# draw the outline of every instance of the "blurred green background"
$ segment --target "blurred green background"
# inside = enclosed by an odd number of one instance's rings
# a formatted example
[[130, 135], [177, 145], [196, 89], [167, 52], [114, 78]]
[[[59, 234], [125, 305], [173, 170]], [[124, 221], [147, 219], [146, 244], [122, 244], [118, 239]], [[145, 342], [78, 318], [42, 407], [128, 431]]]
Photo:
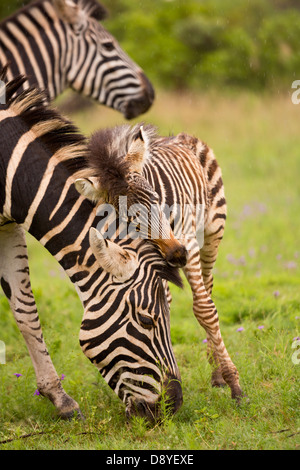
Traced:
[[[300, 0], [103, 0], [111, 15], [104, 24], [151, 79], [156, 93], [156, 100], [144, 118], [157, 126], [162, 136], [183, 131], [201, 138], [213, 148], [222, 168], [228, 211], [225, 232], [214, 271], [215, 282], [213, 295], [220, 317], [222, 336], [240, 375], [242, 386], [250, 399], [250, 405], [234, 406], [228, 389], [216, 390], [210, 386], [211, 369], [206, 358], [205, 333], [192, 314], [192, 296], [188, 285], [182, 290], [172, 286], [171, 337], [183, 382], [184, 404], [173, 419], [149, 430], [139, 419], [128, 425], [122, 404], [80, 350], [77, 338], [83, 310], [76, 292], [56, 262], [36, 240], [28, 236], [29, 258], [32, 283], [47, 346], [59, 375], [65, 374], [64, 389], [79, 402], [86, 417], [84, 423], [55, 421], [53, 406], [40, 396], [35, 396], [36, 382], [30, 358], [4, 295], [0, 291], [0, 338], [7, 346], [7, 364], [0, 368], [0, 449], [247, 449], [252, 450], [299, 449], [300, 413], [300, 365], [292, 362], [292, 344], [300, 335], [300, 251], [299, 247], [300, 167], [299, 106], [291, 101], [292, 82], [300, 78]], [[68, 115], [86, 136], [98, 129], [125, 123], [123, 115], [98, 103], [86, 108], [80, 98], [67, 92], [55, 102], [60, 107], [68, 100]], [[20, 0], [0, 0], [0, 17], [6, 17], [27, 2]], [[15, 373], [23, 374], [17, 380]]]
[[[130, 0], [102, 0], [110, 13], [110, 18], [105, 22], [105, 26], [120, 42], [123, 47], [147, 73], [149, 77], [155, 84], [168, 89], [200, 89], [212, 87], [242, 87], [260, 90], [267, 88], [285, 89], [290, 87], [300, 71], [300, 0], [141, 0], [137, 2]], [[4, 18], [29, 1], [19, 0], [1, 0], [0, 9], [0, 18]]]

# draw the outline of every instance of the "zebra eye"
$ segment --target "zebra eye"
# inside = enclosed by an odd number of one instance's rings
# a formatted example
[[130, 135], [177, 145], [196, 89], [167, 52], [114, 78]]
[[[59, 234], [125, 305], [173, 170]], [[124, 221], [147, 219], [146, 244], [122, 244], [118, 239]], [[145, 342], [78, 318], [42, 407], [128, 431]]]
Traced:
[[112, 51], [114, 48], [114, 46], [112, 42], [106, 42], [102, 44], [103, 48], [107, 51]]
[[140, 323], [142, 327], [146, 329], [150, 329], [153, 328], [154, 324], [153, 320], [152, 318], [142, 314], [138, 314], [138, 318]]

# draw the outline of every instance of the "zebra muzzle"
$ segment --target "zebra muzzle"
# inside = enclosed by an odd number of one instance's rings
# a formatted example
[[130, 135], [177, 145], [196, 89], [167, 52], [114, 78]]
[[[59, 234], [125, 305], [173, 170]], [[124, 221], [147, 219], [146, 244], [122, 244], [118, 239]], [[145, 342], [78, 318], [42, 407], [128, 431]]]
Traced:
[[139, 77], [141, 84], [141, 96], [137, 98], [131, 100], [127, 102], [124, 108], [123, 113], [125, 118], [129, 120], [134, 118], [146, 112], [152, 105], [155, 97], [155, 93], [152, 85], [144, 73], [140, 72]]
[[173, 236], [172, 238], [168, 239], [159, 239], [153, 240], [153, 243], [157, 245], [162, 255], [169, 265], [175, 267], [180, 268], [184, 267], [187, 261], [187, 257], [188, 253], [186, 247], [182, 244]]
[[132, 418], [134, 416], [139, 416], [144, 418], [152, 424], [162, 422], [166, 415], [166, 414], [171, 415], [175, 414], [181, 406], [183, 402], [183, 397], [180, 379], [168, 375], [164, 381], [163, 392], [155, 402], [147, 402], [145, 399], [141, 398], [136, 399], [130, 398], [126, 408], [126, 415], [128, 419]]

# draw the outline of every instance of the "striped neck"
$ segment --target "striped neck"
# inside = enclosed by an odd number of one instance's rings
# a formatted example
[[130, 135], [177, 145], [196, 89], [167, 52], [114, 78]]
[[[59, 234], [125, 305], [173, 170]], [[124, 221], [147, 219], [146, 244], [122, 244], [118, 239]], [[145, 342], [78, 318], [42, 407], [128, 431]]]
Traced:
[[[79, 255], [82, 262], [88, 246], [88, 231], [95, 221], [95, 210], [92, 203], [78, 194], [73, 184], [74, 177], [63, 164], [59, 163], [55, 155], [50, 157], [37, 140], [32, 140], [33, 135], [30, 130], [20, 138], [10, 159], [7, 163], [6, 182], [6, 192], [2, 210], [0, 210], [6, 219], [14, 220], [33, 236], [53, 255], [66, 271], [75, 264]], [[9, 125], [13, 125], [13, 121], [1, 124], [5, 131]]]
[[55, 111], [45, 106], [43, 93], [35, 89], [27, 91], [19, 96], [13, 95], [23, 82], [21, 77], [6, 85], [7, 105], [0, 105], [0, 218], [2, 222], [15, 222], [35, 237], [59, 262], [67, 272], [76, 263], [84, 265], [85, 256], [89, 246], [88, 239], [88, 230], [96, 221], [95, 209], [91, 202], [79, 195], [73, 183], [77, 172], [81, 169], [86, 157], [87, 150], [85, 138], [80, 134], [75, 126], [63, 118]]

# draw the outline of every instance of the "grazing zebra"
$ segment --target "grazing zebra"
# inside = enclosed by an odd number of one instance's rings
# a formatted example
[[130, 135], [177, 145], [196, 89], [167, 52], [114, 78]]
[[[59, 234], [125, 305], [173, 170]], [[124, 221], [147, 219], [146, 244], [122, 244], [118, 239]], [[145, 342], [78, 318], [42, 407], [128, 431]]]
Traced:
[[107, 106], [119, 111], [129, 120], [147, 111], [153, 102], [154, 92], [151, 84], [141, 69], [127, 56], [113, 36], [98, 22], [106, 17], [106, 10], [95, 0], [39, 0], [31, 3], [0, 23], [0, 69], [9, 63], [8, 77], [10, 80], [20, 74], [27, 76], [29, 81], [24, 86], [35, 85], [47, 91], [48, 97], [51, 101], [69, 87]]
[[[139, 184], [139, 191], [136, 196], [149, 212], [149, 205], [158, 204], [170, 215], [170, 222], [175, 236], [183, 242], [187, 249], [187, 262], [183, 269], [192, 290], [194, 314], [207, 333], [209, 362], [213, 365], [212, 386], [222, 386], [226, 384], [230, 385], [232, 397], [239, 400], [242, 395], [238, 373], [228, 354], [221, 335], [217, 310], [211, 296], [213, 281], [212, 269], [217, 257], [218, 247], [223, 235], [226, 216], [226, 203], [220, 168], [211, 149], [198, 139], [182, 133], [174, 137], [158, 137], [154, 128], [147, 125], [142, 134], [142, 139], [145, 143], [141, 171], [148, 184], [159, 196], [159, 200], [154, 201], [146, 185]], [[105, 173], [106, 164], [112, 168], [114, 159], [121, 166], [130, 144], [135, 135], [142, 132], [139, 125], [132, 127], [125, 125], [111, 129], [99, 131], [91, 138], [90, 145], [91, 151], [89, 164], [93, 178], [89, 180], [94, 189], [90, 188], [89, 193], [95, 199], [102, 197], [117, 208], [117, 198], [124, 195], [124, 185], [116, 181], [111, 185], [112, 178], [109, 174], [109, 167]], [[100, 319], [96, 317], [85, 327], [88, 316], [83, 322], [81, 333], [88, 345], [85, 351], [92, 361], [99, 361], [98, 339], [103, 333]], [[204, 208], [201, 227], [201, 212], [197, 211], [197, 206]], [[123, 179], [122, 172], [114, 172], [121, 182]], [[201, 228], [203, 232], [203, 240], [201, 240]], [[169, 292], [168, 299], [171, 303], [171, 297]]]
[[[185, 261], [185, 249], [174, 237], [160, 245], [141, 239], [106, 242], [96, 228], [103, 218], [97, 215], [95, 205], [77, 192], [74, 182], [82, 173], [86, 174], [87, 145], [85, 140], [69, 122], [45, 105], [44, 95], [36, 88], [29, 88], [18, 95], [14, 94], [26, 79], [18, 77], [6, 85], [6, 105], [0, 105], [0, 282], [28, 348], [35, 371], [39, 392], [51, 400], [62, 417], [68, 417], [76, 410], [80, 413], [78, 405], [63, 389], [45, 345], [30, 281], [25, 231], [31, 233], [59, 262], [75, 286], [84, 307], [84, 318], [80, 335], [81, 345], [86, 354], [90, 346], [97, 354], [95, 361], [103, 377], [123, 401], [128, 415], [137, 414], [151, 418], [159, 415], [161, 395], [165, 391], [174, 412], [182, 404], [180, 378], [170, 339], [169, 322], [169, 309], [163, 285], [167, 280], [180, 285], [181, 281], [177, 268], [168, 265], [164, 257], [174, 264], [182, 265]], [[162, 234], [171, 228], [162, 215], [158, 214], [157, 223]], [[128, 158], [131, 166], [136, 169], [134, 144]], [[87, 343], [85, 335], [91, 329], [98, 334]], [[134, 194], [136, 184], [133, 177], [131, 188]]]

